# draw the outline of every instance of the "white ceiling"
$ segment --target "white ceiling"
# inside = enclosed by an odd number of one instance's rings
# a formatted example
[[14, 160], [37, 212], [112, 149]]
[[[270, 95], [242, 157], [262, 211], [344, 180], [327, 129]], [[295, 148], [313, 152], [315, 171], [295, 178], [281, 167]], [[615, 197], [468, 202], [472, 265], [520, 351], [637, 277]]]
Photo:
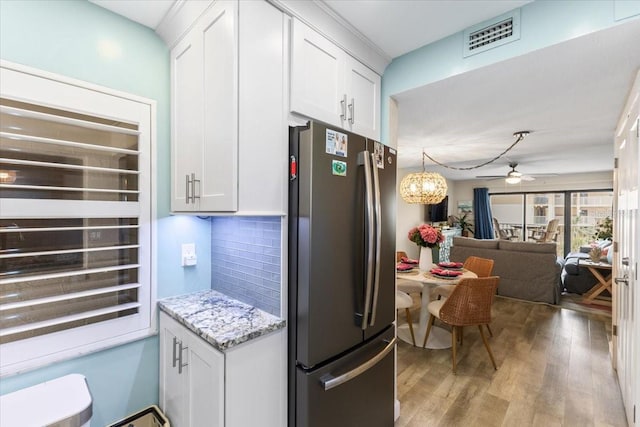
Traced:
[[176, 0], [89, 0], [89, 1], [109, 10], [155, 30]]
[[[478, 175], [502, 175], [509, 171], [507, 164], [512, 160], [519, 162], [518, 170], [526, 174], [569, 173], [613, 170], [613, 134], [627, 94], [640, 63], [640, 50], [635, 42], [640, 39], [640, 20], [608, 29], [396, 95], [399, 107], [398, 148], [400, 167], [420, 167], [423, 148], [433, 157], [449, 165], [464, 166], [481, 163], [496, 156], [514, 141], [512, 133], [526, 129], [533, 132], [503, 158], [489, 166], [466, 172], [452, 171], [426, 162], [427, 169], [440, 172], [449, 179], [471, 179]], [[436, 0], [325, 0], [324, 2], [392, 58], [523, 5], [530, 1]], [[151, 28], [156, 28], [175, 0], [89, 0]]]
[[463, 30], [469, 27], [522, 6], [532, 0], [519, 1], [513, 0], [458, 0], [454, 1], [448, 0], [323, 0], [327, 5], [351, 24], [382, 50], [391, 58], [395, 58], [420, 47]]
[[446, 170], [427, 160], [427, 170], [437, 171], [452, 179], [468, 179], [480, 175], [498, 175], [507, 173], [509, 160], [519, 162], [518, 170], [524, 174], [555, 173], [561, 174], [612, 170], [614, 132], [636, 72], [640, 69], [640, 50], [637, 43], [640, 38], [640, 22], [635, 21], [582, 37], [428, 85], [396, 96], [399, 104], [398, 162], [401, 167], [420, 167], [423, 148], [432, 158], [453, 166], [469, 166], [489, 160], [500, 153], [515, 141], [514, 132], [524, 130], [533, 132], [502, 158], [489, 166], [464, 172]]

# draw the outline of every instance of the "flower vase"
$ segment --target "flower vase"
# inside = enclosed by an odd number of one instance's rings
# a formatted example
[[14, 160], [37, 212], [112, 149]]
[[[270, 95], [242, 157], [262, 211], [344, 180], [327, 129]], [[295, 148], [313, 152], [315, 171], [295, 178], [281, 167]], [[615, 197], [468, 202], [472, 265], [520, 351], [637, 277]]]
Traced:
[[421, 247], [420, 249], [419, 266], [419, 270], [424, 271], [429, 271], [433, 266], [433, 259], [432, 248], [426, 247]]

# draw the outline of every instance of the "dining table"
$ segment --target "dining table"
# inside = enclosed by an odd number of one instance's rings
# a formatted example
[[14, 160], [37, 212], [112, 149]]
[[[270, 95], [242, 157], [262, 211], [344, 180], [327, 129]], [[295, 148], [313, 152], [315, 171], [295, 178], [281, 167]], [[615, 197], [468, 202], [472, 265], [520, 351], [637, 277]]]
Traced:
[[[419, 318], [417, 324], [413, 324], [417, 345], [421, 346], [423, 342], [429, 316], [428, 305], [432, 300], [431, 291], [440, 285], [446, 285], [457, 284], [461, 280], [467, 278], [475, 278], [478, 276], [473, 272], [466, 269], [461, 269], [461, 275], [454, 277], [441, 277], [430, 273], [430, 270], [421, 270], [414, 268], [413, 270], [404, 272], [397, 272], [396, 276], [398, 280], [407, 280], [419, 282], [424, 285], [423, 291], [421, 297], [421, 305]], [[425, 348], [432, 349], [442, 349], [451, 347], [451, 334], [448, 330], [434, 324]], [[412, 344], [409, 328], [407, 323], [397, 326], [397, 334], [398, 338], [410, 344]]]

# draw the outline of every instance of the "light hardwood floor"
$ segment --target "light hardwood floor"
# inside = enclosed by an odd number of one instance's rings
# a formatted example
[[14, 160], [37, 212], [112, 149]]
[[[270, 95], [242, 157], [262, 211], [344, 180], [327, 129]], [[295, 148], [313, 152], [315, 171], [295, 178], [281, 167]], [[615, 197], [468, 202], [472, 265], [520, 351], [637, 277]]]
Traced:
[[[394, 427], [457, 426], [581, 426], [627, 426], [619, 388], [609, 355], [610, 317], [594, 314], [588, 314], [556, 307], [497, 297], [493, 305], [494, 320], [491, 325], [494, 335], [489, 341], [498, 365], [498, 371], [494, 370], [476, 327], [465, 328], [463, 346], [459, 347], [457, 375], [453, 375], [451, 369], [451, 349], [437, 350], [426, 350], [400, 341], [398, 348], [398, 398], [400, 402], [400, 416]], [[399, 325], [405, 322], [404, 316], [400, 316]], [[412, 312], [417, 320], [418, 310]], [[422, 337], [415, 340], [422, 342]]]

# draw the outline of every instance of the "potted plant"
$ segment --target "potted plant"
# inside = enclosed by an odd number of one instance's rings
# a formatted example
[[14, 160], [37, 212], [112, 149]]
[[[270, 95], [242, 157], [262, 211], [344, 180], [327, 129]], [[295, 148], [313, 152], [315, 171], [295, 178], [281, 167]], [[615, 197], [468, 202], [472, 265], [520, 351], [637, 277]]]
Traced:
[[599, 221], [596, 227], [596, 231], [593, 237], [598, 240], [611, 240], [613, 235], [613, 226], [612, 219], [608, 216]]
[[473, 235], [473, 227], [472, 223], [468, 218], [468, 213], [464, 213], [461, 217], [457, 217], [456, 220], [457, 225], [461, 228], [462, 234], [462, 236], [467, 237], [469, 237], [472, 233]]

